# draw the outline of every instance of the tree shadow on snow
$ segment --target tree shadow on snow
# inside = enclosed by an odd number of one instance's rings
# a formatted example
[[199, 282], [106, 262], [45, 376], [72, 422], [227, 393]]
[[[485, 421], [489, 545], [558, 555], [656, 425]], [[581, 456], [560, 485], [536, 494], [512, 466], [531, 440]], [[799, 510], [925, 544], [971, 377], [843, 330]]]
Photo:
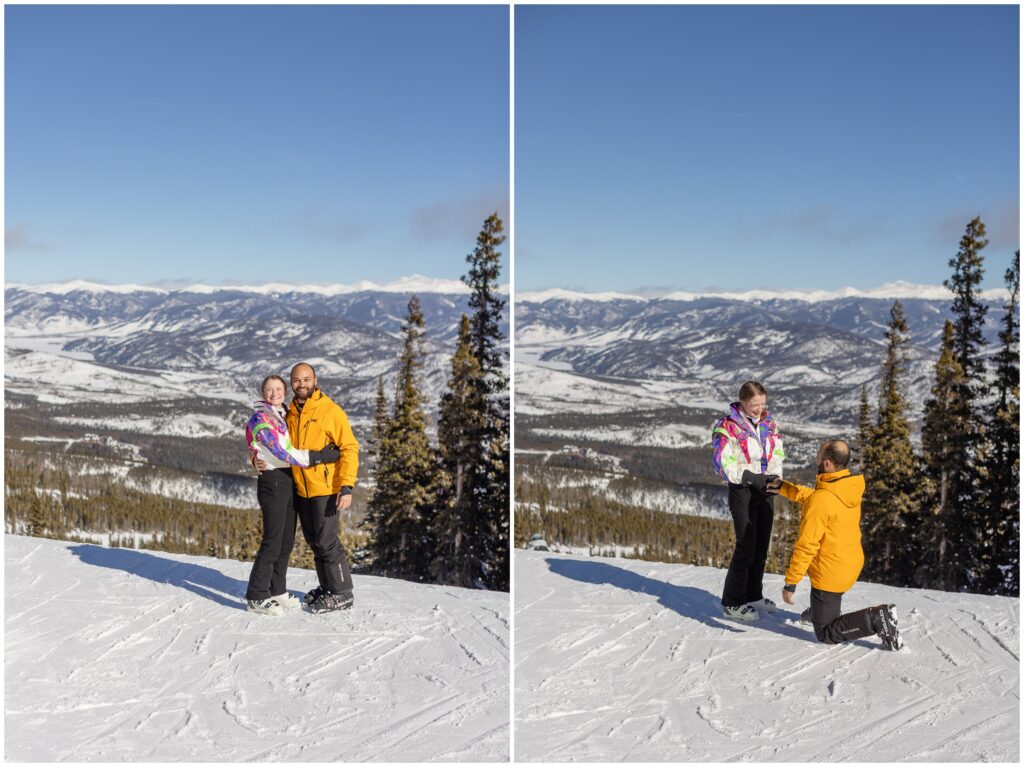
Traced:
[[160, 583], [166, 583], [186, 590], [227, 607], [245, 610], [247, 605], [239, 599], [244, 598], [247, 582], [231, 578], [214, 569], [200, 565], [161, 557], [147, 552], [122, 548], [109, 548], [95, 545], [81, 544], [69, 546], [69, 550], [87, 564], [119, 570]]
[[546, 562], [553, 573], [578, 581], [591, 584], [606, 584], [626, 590], [657, 597], [658, 603], [684, 617], [696, 620], [710, 627], [736, 633], [744, 633], [749, 630], [767, 630], [796, 639], [818, 643], [813, 631], [786, 624], [784, 618], [791, 615], [798, 619], [799, 613], [790, 613], [782, 608], [774, 615], [764, 615], [756, 622], [740, 624], [723, 618], [720, 597], [705, 590], [693, 587], [676, 585], [643, 576], [629, 570], [602, 562], [547, 558]]

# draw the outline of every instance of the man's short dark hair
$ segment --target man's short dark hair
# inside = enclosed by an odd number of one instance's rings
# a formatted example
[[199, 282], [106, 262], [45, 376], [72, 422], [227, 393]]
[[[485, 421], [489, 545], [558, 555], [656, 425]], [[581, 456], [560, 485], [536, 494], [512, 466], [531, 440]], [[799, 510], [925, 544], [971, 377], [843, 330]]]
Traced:
[[850, 451], [846, 442], [837, 439], [826, 442], [823, 447], [822, 461], [829, 460], [837, 470], [848, 468], [850, 459]]
[[294, 375], [295, 371], [300, 367], [304, 366], [309, 368], [316, 379], [316, 374], [315, 370], [312, 365], [306, 362], [301, 362], [294, 365], [290, 372], [290, 375]]

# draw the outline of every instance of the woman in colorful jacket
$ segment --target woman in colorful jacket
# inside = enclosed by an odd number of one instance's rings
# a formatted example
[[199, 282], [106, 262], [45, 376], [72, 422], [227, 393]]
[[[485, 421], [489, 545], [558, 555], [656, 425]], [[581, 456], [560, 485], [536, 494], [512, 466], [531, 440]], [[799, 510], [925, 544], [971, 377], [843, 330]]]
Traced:
[[289, 558], [294, 544], [296, 520], [292, 466], [306, 467], [339, 460], [340, 452], [334, 445], [318, 450], [299, 450], [292, 445], [285, 418], [286, 412], [283, 406], [286, 390], [284, 379], [274, 374], [264, 379], [261, 388], [262, 399], [254, 403], [254, 411], [246, 423], [246, 440], [250, 450], [250, 460], [258, 457], [270, 466], [260, 474], [257, 486], [257, 496], [262, 515], [262, 540], [251, 570], [246, 596], [249, 610], [263, 614], [280, 615], [285, 607], [300, 607], [300, 602], [286, 590], [286, 576]]
[[762, 585], [773, 522], [774, 497], [766, 491], [767, 483], [782, 475], [782, 466], [785, 456], [781, 437], [776, 424], [766, 409], [766, 391], [757, 381], [748, 381], [740, 387], [738, 402], [732, 403], [728, 412], [713, 428], [714, 467], [717, 474], [729, 484], [729, 507], [734, 525], [736, 545], [728, 570], [723, 591], [722, 602], [725, 617], [745, 621], [758, 620], [758, 608], [770, 613], [776, 610], [775, 603], [763, 596]]

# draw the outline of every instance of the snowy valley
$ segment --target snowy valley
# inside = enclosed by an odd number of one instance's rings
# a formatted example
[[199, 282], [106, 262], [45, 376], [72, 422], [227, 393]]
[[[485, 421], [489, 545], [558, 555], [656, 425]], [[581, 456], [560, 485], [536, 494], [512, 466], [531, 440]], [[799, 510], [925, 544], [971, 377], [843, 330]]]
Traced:
[[389, 389], [394, 379], [402, 323], [411, 294], [419, 296], [428, 328], [423, 383], [428, 403], [436, 403], [444, 386], [461, 314], [467, 311], [468, 289], [460, 282], [411, 277], [386, 285], [287, 286], [279, 285], [221, 287], [198, 285], [165, 288], [132, 285], [114, 286], [82, 282], [47, 285], [7, 285], [5, 289], [5, 384], [6, 450], [24, 451], [47, 463], [72, 456], [88, 468], [126, 477], [133, 486], [159, 494], [234, 507], [252, 507], [252, 478], [240, 432], [260, 380], [269, 373], [286, 373], [291, 365], [304, 359], [317, 366], [323, 389], [346, 409], [358, 437], [368, 431], [378, 378], [383, 377]]
[[[562, 493], [571, 486], [579, 498], [609, 498], [635, 509], [728, 519], [724, 486], [710, 469], [710, 430], [746, 379], [760, 380], [768, 388], [768, 406], [782, 429], [786, 447], [788, 476], [807, 483], [813, 475], [813, 459], [820, 441], [831, 436], [854, 437], [861, 385], [866, 386], [871, 404], [876, 402], [886, 323], [894, 300], [901, 300], [910, 330], [908, 394], [916, 418], [930, 389], [943, 323], [950, 314], [950, 295], [944, 288], [896, 283], [871, 291], [844, 290], [833, 292], [674, 294], [653, 298], [620, 294], [587, 294], [556, 290], [516, 296], [516, 464], [517, 500], [537, 507], [546, 488]], [[989, 307], [984, 334], [993, 350], [1006, 291], [992, 290], [982, 296]]]

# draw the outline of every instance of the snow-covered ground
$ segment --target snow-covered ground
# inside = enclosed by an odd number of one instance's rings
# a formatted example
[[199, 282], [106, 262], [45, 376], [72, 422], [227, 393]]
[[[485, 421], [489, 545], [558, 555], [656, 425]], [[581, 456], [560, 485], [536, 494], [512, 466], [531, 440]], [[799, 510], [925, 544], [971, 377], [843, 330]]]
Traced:
[[[777, 761], [796, 762], [982, 761], [1017, 762], [1020, 757], [1019, 650], [1019, 600], [857, 584], [843, 601], [847, 611], [889, 601], [898, 605], [905, 650], [887, 652], [874, 637], [841, 646], [823, 646], [795, 618], [809, 604], [807, 581], [798, 589], [795, 607], [780, 605], [780, 613], [750, 625], [722, 620], [719, 598], [725, 572], [711, 568], [620, 560], [599, 560], [517, 550], [515, 555], [516, 761], [685, 762]], [[775, 598], [782, 584], [781, 575], [766, 577], [766, 594]]]
[[[242, 600], [251, 563], [87, 545], [7, 535], [5, 539], [5, 758], [9, 761], [413, 761], [504, 761], [509, 755], [509, 708], [508, 595], [356, 575], [356, 603], [351, 612], [317, 615], [297, 610], [276, 618], [247, 613]], [[294, 593], [316, 584], [312, 572], [294, 569], [289, 582]]]

